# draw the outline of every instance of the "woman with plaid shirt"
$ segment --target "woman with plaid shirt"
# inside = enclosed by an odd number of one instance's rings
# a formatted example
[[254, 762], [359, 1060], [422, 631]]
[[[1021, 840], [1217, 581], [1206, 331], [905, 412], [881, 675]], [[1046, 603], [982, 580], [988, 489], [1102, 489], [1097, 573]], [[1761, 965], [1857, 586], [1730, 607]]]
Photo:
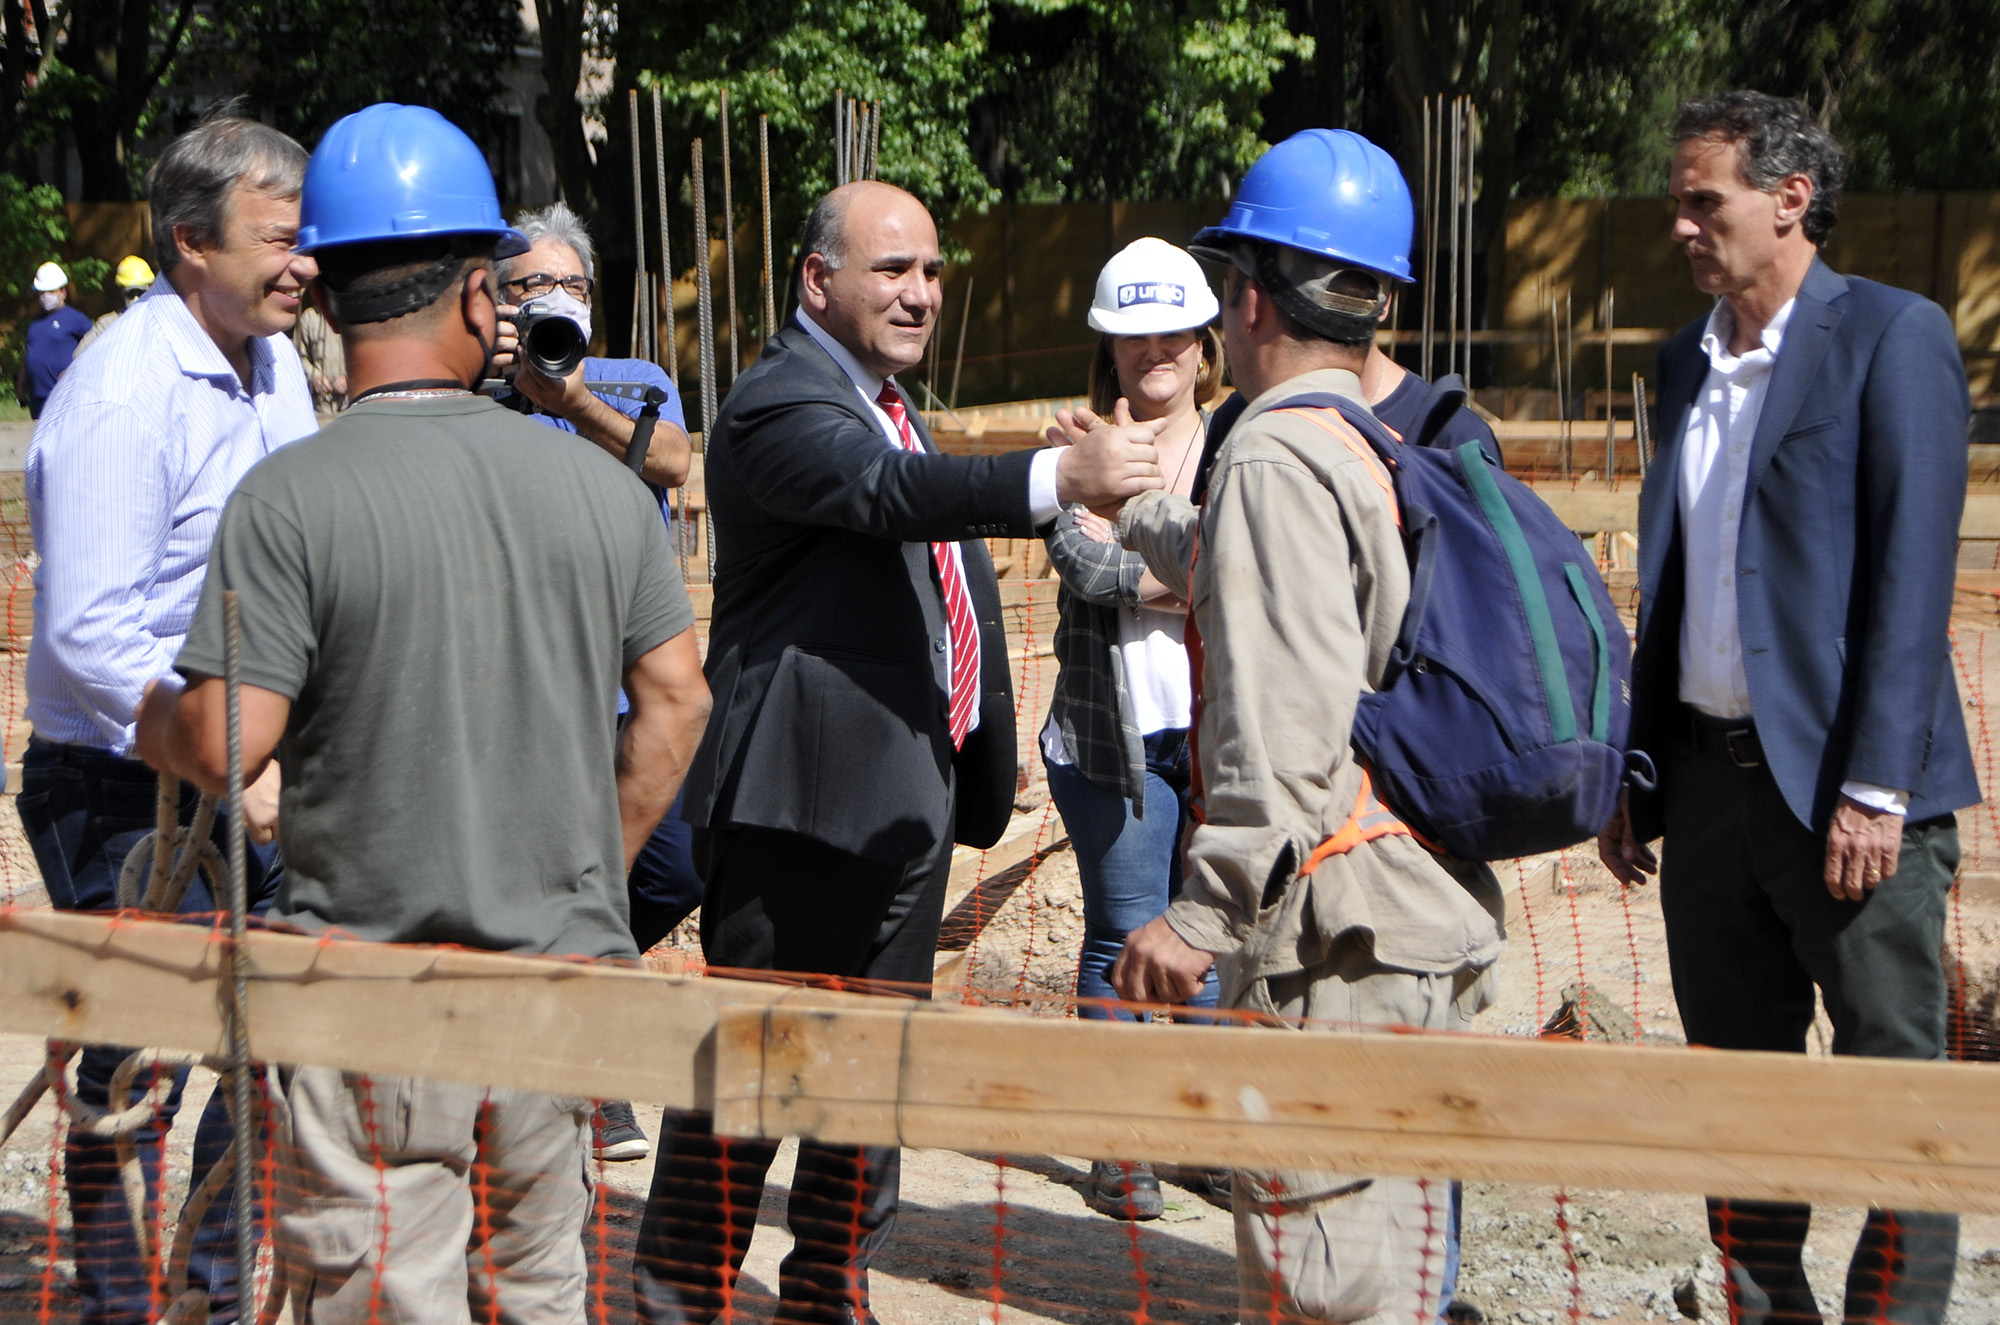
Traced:
[[[1115, 999], [1108, 977], [1129, 932], [1162, 913], [1181, 886], [1180, 844], [1188, 816], [1191, 683], [1182, 633], [1187, 607], [1114, 540], [1108, 523], [1078, 506], [1062, 513], [1045, 541], [1062, 583], [1055, 646], [1060, 672], [1041, 742], [1050, 788], [1076, 851], [1085, 907], [1085, 931], [1076, 987], [1081, 1017], [1130, 1019], [1134, 1014], [1091, 1001]], [[1171, 491], [1188, 494], [1201, 462], [1209, 403], [1222, 391], [1223, 359], [1220, 337], [1209, 325], [1219, 308], [1201, 267], [1185, 249], [1147, 237], [1116, 254], [1100, 273], [1088, 324], [1102, 335], [1090, 372], [1090, 408], [1107, 418], [1125, 401], [1135, 421], [1168, 420], [1158, 442], [1161, 472]], [[1151, 1219], [1164, 1210], [1157, 1179], [1146, 1164], [1098, 1160], [1083, 1191], [1087, 1204], [1117, 1219]], [[1193, 1006], [1214, 1006], [1216, 994], [1213, 974]]]

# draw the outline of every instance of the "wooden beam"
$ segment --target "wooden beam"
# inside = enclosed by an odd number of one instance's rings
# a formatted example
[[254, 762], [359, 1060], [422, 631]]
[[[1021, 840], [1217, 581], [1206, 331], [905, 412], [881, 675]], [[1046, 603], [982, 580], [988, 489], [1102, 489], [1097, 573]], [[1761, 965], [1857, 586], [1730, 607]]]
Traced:
[[[1322, 1167], [1636, 1190], [1691, 1191], [2000, 1213], [2000, 1079], [1989, 1066], [1538, 1042], [1498, 1037], [1335, 1034], [1061, 1021], [745, 981], [675, 977], [601, 964], [260, 933], [252, 936], [251, 1047], [260, 1058], [688, 1106], [716, 1105], [724, 1132], [1024, 1153], [1103, 1154], [1191, 1163]], [[0, 1031], [211, 1052], [222, 1049], [218, 994], [224, 948], [214, 931], [190, 925], [0, 909]]]
[[[249, 938], [254, 971], [249, 1002], [251, 1050], [266, 1061], [321, 1064], [361, 1072], [410, 1075], [690, 1107], [712, 1098], [712, 1032], [718, 1007], [802, 996], [846, 998], [774, 983], [658, 975], [636, 967], [258, 932]], [[225, 1051], [219, 999], [225, 949], [217, 932], [197, 926], [13, 908], [0, 911], [0, 1030], [63, 1040], [145, 1045], [208, 1053]], [[905, 1000], [863, 999], [893, 1007]]]
[[899, 1012], [778, 1007], [723, 1010], [717, 1033], [717, 1129], [734, 1135], [808, 1135], [827, 1142], [901, 1144], [1001, 1153], [1104, 1155], [1188, 1164], [1319, 1168], [1630, 1190], [1695, 1192], [2000, 1214], [2000, 1079], [1989, 1066], [1421, 1035], [1343, 1034], [1008, 1018], [968, 1023], [925, 1008]]

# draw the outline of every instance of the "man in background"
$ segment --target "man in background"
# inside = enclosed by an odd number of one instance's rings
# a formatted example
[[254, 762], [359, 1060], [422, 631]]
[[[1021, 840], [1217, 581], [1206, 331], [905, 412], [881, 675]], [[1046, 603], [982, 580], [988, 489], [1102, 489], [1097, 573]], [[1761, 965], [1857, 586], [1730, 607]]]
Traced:
[[41, 264], [33, 281], [39, 308], [26, 329], [19, 393], [34, 419], [39, 419], [57, 382], [70, 365], [92, 325], [89, 319], [68, 305], [69, 279], [63, 268], [53, 261]]
[[76, 352], [79, 356], [88, 349], [116, 323], [120, 316], [150, 289], [155, 279], [155, 273], [145, 259], [137, 255], [129, 255], [118, 264], [115, 275], [115, 283], [119, 293], [119, 301], [117, 305], [94, 320], [89, 331], [77, 345]]

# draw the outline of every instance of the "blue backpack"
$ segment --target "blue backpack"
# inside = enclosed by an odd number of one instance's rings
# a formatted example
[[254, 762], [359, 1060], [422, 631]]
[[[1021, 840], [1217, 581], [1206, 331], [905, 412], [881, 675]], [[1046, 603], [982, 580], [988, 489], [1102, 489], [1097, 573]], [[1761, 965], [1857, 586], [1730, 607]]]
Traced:
[[1614, 811], [1625, 775], [1623, 748], [1631, 714], [1629, 641], [1591, 556], [1543, 501], [1470, 442], [1445, 450], [1425, 445], [1464, 402], [1463, 386], [1454, 375], [1437, 384], [1420, 434], [1400, 443], [1370, 414], [1343, 397], [1312, 392], [1274, 407], [1334, 409], [1361, 434], [1389, 469], [1412, 563], [1411, 594], [1381, 689], [1362, 697], [1351, 737], [1382, 802], [1428, 842], [1464, 859], [1491, 861], [1562, 849], [1594, 836]]

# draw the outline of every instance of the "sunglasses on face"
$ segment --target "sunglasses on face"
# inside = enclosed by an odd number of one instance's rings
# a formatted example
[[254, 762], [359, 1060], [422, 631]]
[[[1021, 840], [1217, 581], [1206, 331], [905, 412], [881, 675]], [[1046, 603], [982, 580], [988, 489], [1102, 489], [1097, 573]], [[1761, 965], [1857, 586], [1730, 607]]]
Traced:
[[523, 299], [531, 299], [546, 295], [559, 285], [572, 296], [581, 301], [588, 301], [595, 285], [593, 279], [580, 275], [571, 275], [559, 279], [548, 273], [537, 272], [503, 282], [503, 287]]

